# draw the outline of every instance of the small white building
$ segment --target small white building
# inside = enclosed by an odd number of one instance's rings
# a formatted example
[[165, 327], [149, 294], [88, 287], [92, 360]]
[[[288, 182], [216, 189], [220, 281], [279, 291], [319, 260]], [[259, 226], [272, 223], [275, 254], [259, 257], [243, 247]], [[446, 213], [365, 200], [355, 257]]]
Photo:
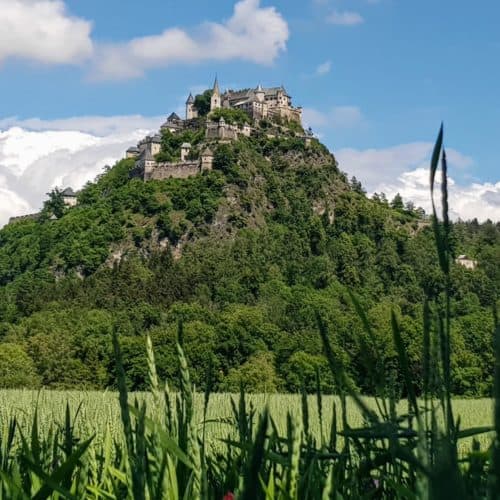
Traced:
[[78, 201], [77, 199], [77, 195], [70, 186], [69, 188], [64, 189], [61, 194], [62, 194], [64, 204], [67, 206], [71, 207], [77, 205]]
[[478, 264], [477, 260], [470, 259], [468, 256], [464, 255], [460, 255], [455, 259], [455, 263], [464, 267], [472, 270], [476, 268]]

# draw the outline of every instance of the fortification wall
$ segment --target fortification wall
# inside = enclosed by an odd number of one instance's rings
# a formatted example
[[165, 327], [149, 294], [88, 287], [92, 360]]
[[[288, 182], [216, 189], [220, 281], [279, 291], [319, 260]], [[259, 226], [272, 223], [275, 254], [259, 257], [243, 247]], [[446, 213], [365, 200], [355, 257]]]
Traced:
[[160, 180], [172, 177], [175, 178], [186, 178], [198, 174], [200, 171], [200, 163], [197, 161], [194, 162], [174, 163], [160, 163], [151, 170], [153, 171], [145, 173], [144, 180]]
[[8, 224], [25, 221], [28, 220], [35, 220], [39, 219], [40, 215], [40, 213], [33, 213], [35, 214], [30, 214], [19, 216], [10, 217], [9, 220]]
[[236, 140], [239, 134], [243, 132], [235, 125], [227, 124], [221, 127], [218, 123], [212, 122], [213, 123], [208, 122], [206, 129], [206, 137], [210, 139], [225, 139]]

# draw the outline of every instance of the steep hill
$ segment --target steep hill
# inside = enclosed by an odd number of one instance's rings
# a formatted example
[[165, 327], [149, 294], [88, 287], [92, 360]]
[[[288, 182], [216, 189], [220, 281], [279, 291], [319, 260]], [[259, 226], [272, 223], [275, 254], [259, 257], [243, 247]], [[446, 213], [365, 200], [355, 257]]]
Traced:
[[[292, 133], [271, 137], [263, 129], [255, 136], [224, 144], [213, 142], [213, 170], [189, 178], [146, 181], [129, 177], [135, 160], [122, 160], [81, 191], [78, 206], [65, 209], [56, 193], [48, 200], [39, 218], [10, 224], [0, 231], [0, 351], [8, 349], [14, 372], [8, 385], [41, 384], [53, 387], [107, 387], [115, 384], [109, 334], [114, 327], [121, 335], [131, 387], [139, 390], [145, 382], [144, 335], [149, 332], [156, 347], [161, 377], [175, 376], [175, 340], [180, 319], [183, 323], [183, 339], [196, 384], [204, 386], [209, 370], [216, 390], [235, 390], [242, 379], [254, 390], [298, 390], [303, 382], [309, 391], [315, 388], [315, 372], [319, 370], [325, 391], [333, 388], [322, 354], [316, 327], [315, 310], [320, 310], [330, 323], [333, 346], [345, 357], [356, 383], [367, 392], [374, 390], [359, 355], [362, 327], [347, 295], [347, 287], [357, 293], [375, 328], [383, 364], [395, 364], [389, 322], [391, 307], [397, 311], [411, 356], [411, 365], [417, 386], [421, 383], [420, 348], [422, 303], [425, 295], [436, 299], [442, 291], [431, 232], [418, 211], [405, 208], [399, 200], [368, 199], [357, 181], [348, 181], [327, 149], [316, 140], [308, 147]], [[479, 267], [472, 271], [454, 265], [454, 390], [461, 394], [488, 394], [493, 368], [491, 342], [492, 321], [491, 308], [496, 302], [500, 281], [500, 230], [494, 224], [461, 223], [453, 225], [454, 251], [478, 259]], [[204, 141], [193, 132], [190, 136], [173, 138], [165, 132], [161, 156], [172, 156], [182, 140]]]

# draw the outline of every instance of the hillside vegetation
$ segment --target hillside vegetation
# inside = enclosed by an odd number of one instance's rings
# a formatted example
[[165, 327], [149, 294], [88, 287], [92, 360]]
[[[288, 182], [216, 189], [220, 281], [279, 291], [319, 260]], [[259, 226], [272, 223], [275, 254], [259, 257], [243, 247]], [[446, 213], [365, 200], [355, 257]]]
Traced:
[[[144, 340], [147, 333], [154, 343], [159, 378], [177, 380], [176, 343], [178, 323], [182, 321], [183, 343], [194, 383], [201, 388], [211, 379], [216, 390], [236, 390], [243, 379], [249, 391], [298, 391], [303, 384], [308, 392], [316, 391], [316, 372], [319, 372], [323, 392], [333, 392], [333, 378], [323, 354], [314, 311], [319, 310], [326, 323], [334, 353], [344, 359], [352, 378], [362, 393], [375, 393], [374, 382], [364, 362], [363, 325], [346, 291], [356, 293], [375, 332], [377, 361], [393, 373], [397, 387], [402, 387], [391, 332], [391, 308], [395, 309], [409, 357], [409, 368], [418, 394], [422, 388], [422, 305], [425, 296], [436, 299], [445, 291], [431, 230], [419, 211], [404, 205], [399, 197], [388, 203], [384, 196], [368, 199], [356, 179], [349, 181], [327, 149], [315, 140], [308, 149], [301, 139], [291, 136], [270, 137], [263, 133], [228, 144], [214, 144], [214, 170], [191, 178], [144, 182], [128, 176], [134, 160], [122, 160], [81, 191], [78, 206], [68, 209], [60, 206], [55, 195], [48, 200], [39, 220], [28, 220], [5, 226], [0, 233], [0, 359], [10, 359], [10, 364], [0, 363], [0, 383], [7, 387], [100, 388], [116, 386], [110, 333], [115, 330], [120, 336], [126, 374], [131, 390], [142, 390], [147, 383]], [[461, 395], [490, 395], [493, 375], [492, 312], [500, 285], [500, 226], [473, 222], [452, 224], [450, 241], [453, 255], [467, 254], [480, 264], [472, 271], [453, 264], [451, 273], [452, 357], [452, 391]], [[177, 144], [165, 135], [162, 154], [167, 158], [175, 157]]]

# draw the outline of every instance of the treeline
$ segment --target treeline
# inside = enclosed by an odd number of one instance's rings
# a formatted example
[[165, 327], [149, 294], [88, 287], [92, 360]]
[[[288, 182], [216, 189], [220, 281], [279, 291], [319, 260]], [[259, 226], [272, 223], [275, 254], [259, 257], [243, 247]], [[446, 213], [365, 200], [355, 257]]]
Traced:
[[[56, 195], [49, 199], [40, 220], [9, 225], [0, 232], [0, 362], [0, 384], [4, 386], [31, 386], [105, 388], [116, 384], [110, 335], [113, 329], [120, 334], [126, 372], [132, 389], [143, 389], [147, 383], [144, 338], [149, 333], [155, 347], [159, 377], [175, 379], [177, 330], [182, 322], [183, 344], [195, 384], [202, 389], [209, 379], [217, 391], [237, 390], [241, 381], [252, 391], [298, 391], [302, 387], [315, 392], [317, 371], [325, 393], [335, 389], [322, 352], [315, 314], [318, 309], [327, 322], [333, 348], [343, 358], [361, 392], [373, 393], [373, 382], [363, 361], [363, 327], [347, 291], [356, 293], [374, 328], [378, 361], [394, 372], [395, 384], [401, 388], [390, 324], [391, 308], [396, 308], [416, 390], [422, 390], [421, 341], [423, 297], [438, 298], [443, 292], [443, 282], [436, 256], [432, 231], [419, 211], [397, 199], [390, 203], [382, 196], [369, 200], [356, 180], [349, 182], [320, 143], [307, 150], [291, 136], [271, 139], [262, 136], [215, 148], [214, 171], [188, 179], [147, 182], [129, 179], [130, 161], [120, 162], [81, 192], [78, 206], [68, 210], [59, 206]], [[478, 267], [472, 271], [454, 264], [452, 271], [453, 392], [463, 395], [490, 395], [493, 375], [493, 311], [500, 287], [500, 226], [474, 221], [452, 224], [452, 251], [478, 260]], [[50, 217], [58, 209], [57, 221]]]

